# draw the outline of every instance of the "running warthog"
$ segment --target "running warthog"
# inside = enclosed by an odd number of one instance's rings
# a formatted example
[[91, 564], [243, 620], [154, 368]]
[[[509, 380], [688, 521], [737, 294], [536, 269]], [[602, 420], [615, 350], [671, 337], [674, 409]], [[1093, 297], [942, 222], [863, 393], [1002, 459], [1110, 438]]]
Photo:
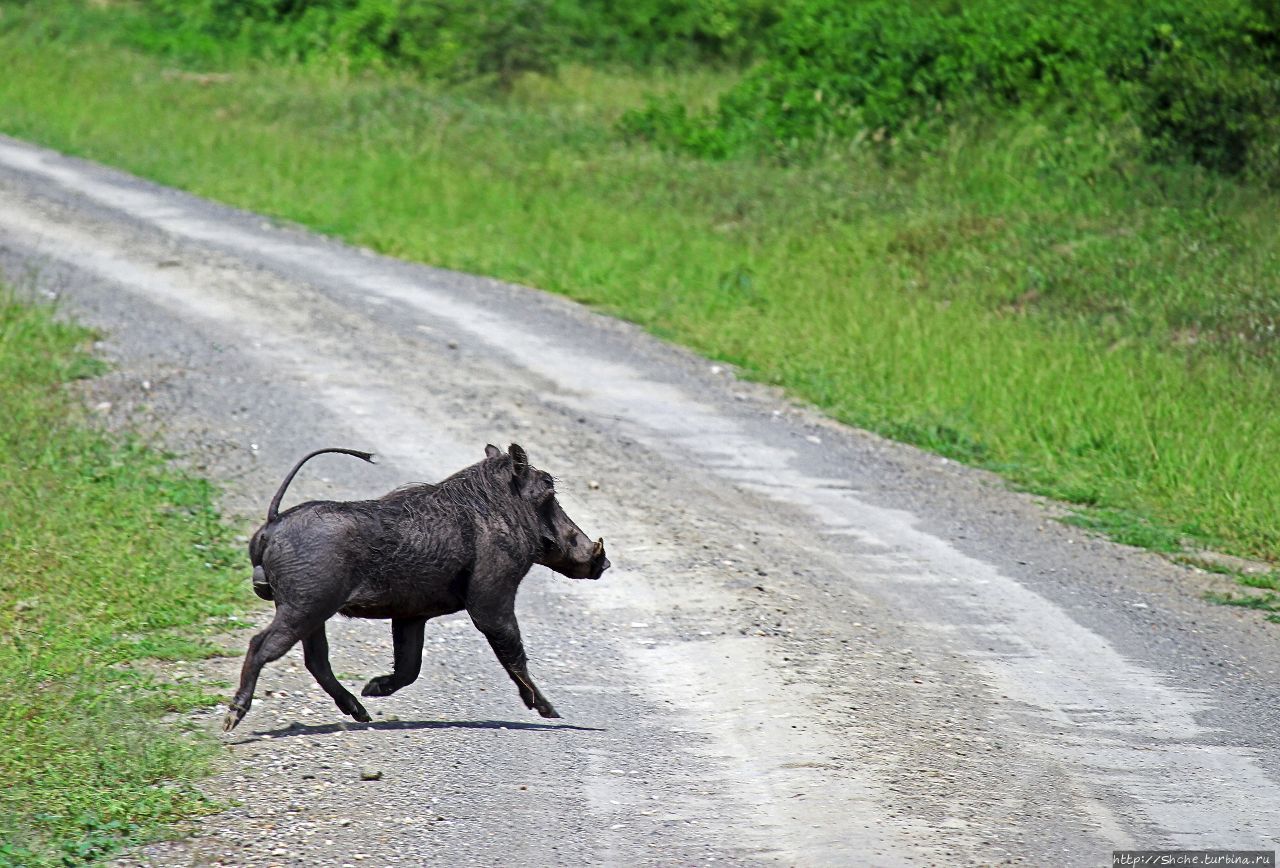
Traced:
[[238, 688], [224, 721], [224, 730], [232, 730], [249, 710], [260, 670], [302, 640], [306, 667], [343, 712], [362, 722], [371, 720], [362, 703], [338, 682], [329, 664], [325, 622], [337, 612], [350, 617], [391, 619], [394, 648], [393, 673], [370, 679], [361, 695], [386, 696], [415, 681], [420, 671], [425, 623], [430, 619], [465, 609], [517, 686], [524, 704], [546, 718], [560, 717], [531, 680], [514, 609], [518, 585], [535, 562], [571, 578], [598, 579], [609, 566], [602, 539], [592, 542], [558, 505], [552, 476], [531, 466], [524, 449], [513, 443], [506, 454], [489, 444], [485, 459], [438, 483], [404, 486], [376, 500], [347, 502], [312, 501], [278, 513], [286, 489], [303, 464], [315, 455], [336, 452], [372, 461], [370, 453], [344, 449], [322, 449], [305, 456], [291, 469], [268, 507], [266, 523], [256, 531], [249, 545], [255, 592], [277, 604], [274, 620], [250, 641]]

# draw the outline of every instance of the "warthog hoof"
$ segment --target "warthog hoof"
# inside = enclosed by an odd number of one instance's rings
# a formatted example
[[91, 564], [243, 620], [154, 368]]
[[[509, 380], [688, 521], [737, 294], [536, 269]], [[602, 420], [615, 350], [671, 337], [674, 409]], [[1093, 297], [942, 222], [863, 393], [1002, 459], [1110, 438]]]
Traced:
[[232, 704], [229, 708], [224, 718], [223, 725], [223, 732], [231, 732], [241, 721], [246, 714], [246, 710], [240, 708]]
[[362, 689], [361, 695], [367, 697], [380, 697], [390, 695], [396, 691], [399, 687], [391, 676], [379, 676], [370, 680]]
[[371, 722], [372, 718], [360, 702], [353, 697], [348, 695], [338, 701], [338, 706], [340, 710], [349, 715], [359, 722]]

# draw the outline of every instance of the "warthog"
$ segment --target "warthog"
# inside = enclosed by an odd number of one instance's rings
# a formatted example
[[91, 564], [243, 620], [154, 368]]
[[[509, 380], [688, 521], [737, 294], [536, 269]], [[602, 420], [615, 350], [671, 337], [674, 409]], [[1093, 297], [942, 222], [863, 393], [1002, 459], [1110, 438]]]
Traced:
[[542, 564], [570, 578], [598, 579], [609, 566], [602, 539], [592, 542], [565, 513], [556, 499], [552, 476], [530, 465], [524, 449], [513, 443], [505, 454], [493, 445], [485, 446], [486, 458], [436, 484], [407, 485], [375, 500], [347, 502], [312, 501], [278, 512], [285, 490], [306, 461], [323, 453], [341, 453], [372, 461], [372, 454], [348, 449], [320, 449], [302, 458], [287, 475], [269, 505], [266, 522], [256, 531], [249, 544], [255, 592], [277, 604], [273, 621], [250, 641], [239, 686], [223, 723], [228, 732], [248, 713], [261, 669], [302, 640], [306, 667], [343, 712], [365, 723], [371, 719], [359, 700], [338, 682], [329, 664], [325, 622], [337, 612], [350, 617], [391, 619], [394, 648], [393, 673], [371, 679], [362, 690], [363, 696], [386, 696], [413, 682], [419, 676], [425, 625], [429, 619], [465, 609], [517, 686], [524, 704], [546, 718], [560, 717], [531, 680], [514, 608], [518, 586], [533, 564]]

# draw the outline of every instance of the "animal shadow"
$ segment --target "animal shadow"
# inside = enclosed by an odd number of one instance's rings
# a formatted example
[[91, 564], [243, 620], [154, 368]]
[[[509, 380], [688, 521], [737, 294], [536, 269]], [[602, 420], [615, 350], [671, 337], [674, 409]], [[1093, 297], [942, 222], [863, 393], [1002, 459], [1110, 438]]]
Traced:
[[299, 736], [315, 736], [347, 731], [379, 730], [383, 731], [451, 729], [510, 730], [555, 732], [560, 731], [601, 732], [606, 731], [601, 728], [564, 724], [487, 720], [429, 720], [401, 721], [378, 721], [365, 723], [343, 722], [311, 725], [297, 722], [275, 729], [257, 731], [243, 742], [257, 741], [265, 735], [275, 739]]

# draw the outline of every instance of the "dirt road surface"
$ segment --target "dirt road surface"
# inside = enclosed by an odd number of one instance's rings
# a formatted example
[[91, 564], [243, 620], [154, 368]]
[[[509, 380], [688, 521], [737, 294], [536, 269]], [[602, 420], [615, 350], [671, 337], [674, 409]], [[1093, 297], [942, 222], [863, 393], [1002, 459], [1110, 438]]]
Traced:
[[[589, 534], [605, 536], [614, 568], [599, 582], [574, 582], [535, 567], [517, 605], [535, 679], [565, 719], [546, 722], [525, 709], [483, 639], [462, 615], [429, 623], [422, 679], [394, 696], [367, 701], [374, 723], [345, 719], [305, 672], [299, 648], [264, 671], [254, 709], [226, 742], [226, 762], [206, 790], [235, 807], [198, 823], [192, 838], [142, 847], [120, 865], [806, 865], [1109, 864], [1113, 848], [1275, 848], [1280, 825], [1277, 629], [1254, 614], [1203, 603], [1211, 578], [1054, 522], [1059, 510], [980, 473], [830, 422], [716, 365], [565, 301], [531, 290], [392, 260], [11, 140], [0, 138], [0, 270], [28, 292], [57, 296], [66, 312], [101, 329], [113, 370], [90, 401], [107, 418], [141, 425], [227, 487], [227, 510], [251, 529], [290, 463], [317, 446], [375, 450], [379, 466], [331, 455], [308, 464], [287, 499], [374, 497], [404, 482], [437, 479], [482, 457], [484, 443], [523, 443], [533, 462], [557, 475], [565, 509]], [[329, 627], [335, 672], [352, 689], [391, 666], [389, 624], [338, 620]], [[177, 665], [177, 672], [212, 671], [231, 689], [239, 659]], [[197, 717], [215, 732], [224, 708]]]

